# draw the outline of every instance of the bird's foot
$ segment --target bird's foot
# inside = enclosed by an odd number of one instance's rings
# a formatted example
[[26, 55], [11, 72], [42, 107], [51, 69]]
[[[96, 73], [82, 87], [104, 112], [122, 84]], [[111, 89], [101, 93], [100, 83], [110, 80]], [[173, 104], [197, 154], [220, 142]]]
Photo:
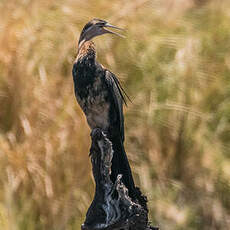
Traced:
[[103, 133], [101, 129], [99, 128], [95, 128], [91, 131], [91, 135], [90, 133], [92, 139], [97, 140], [98, 140], [102, 139], [103, 135]]

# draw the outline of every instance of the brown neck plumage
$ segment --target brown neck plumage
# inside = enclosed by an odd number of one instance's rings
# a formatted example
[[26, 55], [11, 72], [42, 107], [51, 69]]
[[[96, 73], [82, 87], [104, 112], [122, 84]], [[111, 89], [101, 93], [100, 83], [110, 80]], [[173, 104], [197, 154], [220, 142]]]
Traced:
[[79, 44], [77, 56], [77, 60], [81, 59], [86, 56], [89, 56], [87, 57], [91, 58], [95, 59], [96, 55], [95, 45], [93, 41], [86, 41], [84, 42]]

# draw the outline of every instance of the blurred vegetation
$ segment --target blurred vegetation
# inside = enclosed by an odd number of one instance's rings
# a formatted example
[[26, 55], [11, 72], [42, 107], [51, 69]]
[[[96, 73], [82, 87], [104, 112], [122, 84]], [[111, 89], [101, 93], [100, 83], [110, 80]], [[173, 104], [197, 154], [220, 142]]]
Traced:
[[163, 230], [184, 230], [201, 229], [205, 230], [226, 229], [230, 226], [230, 15], [230, 1], [200, 0], [130, 0], [104, 1], [60, 0], [52, 1], [38, 0], [0, 0], [0, 170], [0, 229], [7, 230], [68, 230], [79, 229], [94, 192], [94, 187], [88, 153], [90, 143], [89, 130], [84, 117], [74, 98], [71, 70], [76, 52], [76, 45], [81, 29], [86, 22], [95, 17], [104, 19], [127, 30], [127, 40], [108, 35], [95, 39], [99, 61], [119, 76], [132, 100], [125, 111], [126, 123], [126, 147], [136, 181], [149, 200], [150, 219]]

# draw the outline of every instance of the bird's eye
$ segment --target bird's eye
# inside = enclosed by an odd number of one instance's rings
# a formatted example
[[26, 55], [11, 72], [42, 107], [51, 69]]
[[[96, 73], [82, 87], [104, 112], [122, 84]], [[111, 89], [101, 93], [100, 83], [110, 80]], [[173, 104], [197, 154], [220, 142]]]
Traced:
[[106, 24], [102, 23], [98, 23], [99, 28], [100, 27], [102, 27]]

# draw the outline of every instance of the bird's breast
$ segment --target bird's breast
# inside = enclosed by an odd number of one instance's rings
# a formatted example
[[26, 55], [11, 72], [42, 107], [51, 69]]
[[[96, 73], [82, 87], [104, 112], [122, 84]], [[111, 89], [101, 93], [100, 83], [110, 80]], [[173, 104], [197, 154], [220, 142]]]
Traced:
[[79, 89], [75, 91], [77, 100], [79, 104], [83, 110], [86, 116], [87, 120], [88, 123], [91, 128], [91, 129], [96, 128], [100, 128], [103, 130], [107, 130], [109, 126], [109, 113], [110, 105], [108, 101], [108, 92], [106, 87], [103, 83], [102, 79], [99, 77], [95, 77], [93, 81], [88, 84], [83, 88]]

